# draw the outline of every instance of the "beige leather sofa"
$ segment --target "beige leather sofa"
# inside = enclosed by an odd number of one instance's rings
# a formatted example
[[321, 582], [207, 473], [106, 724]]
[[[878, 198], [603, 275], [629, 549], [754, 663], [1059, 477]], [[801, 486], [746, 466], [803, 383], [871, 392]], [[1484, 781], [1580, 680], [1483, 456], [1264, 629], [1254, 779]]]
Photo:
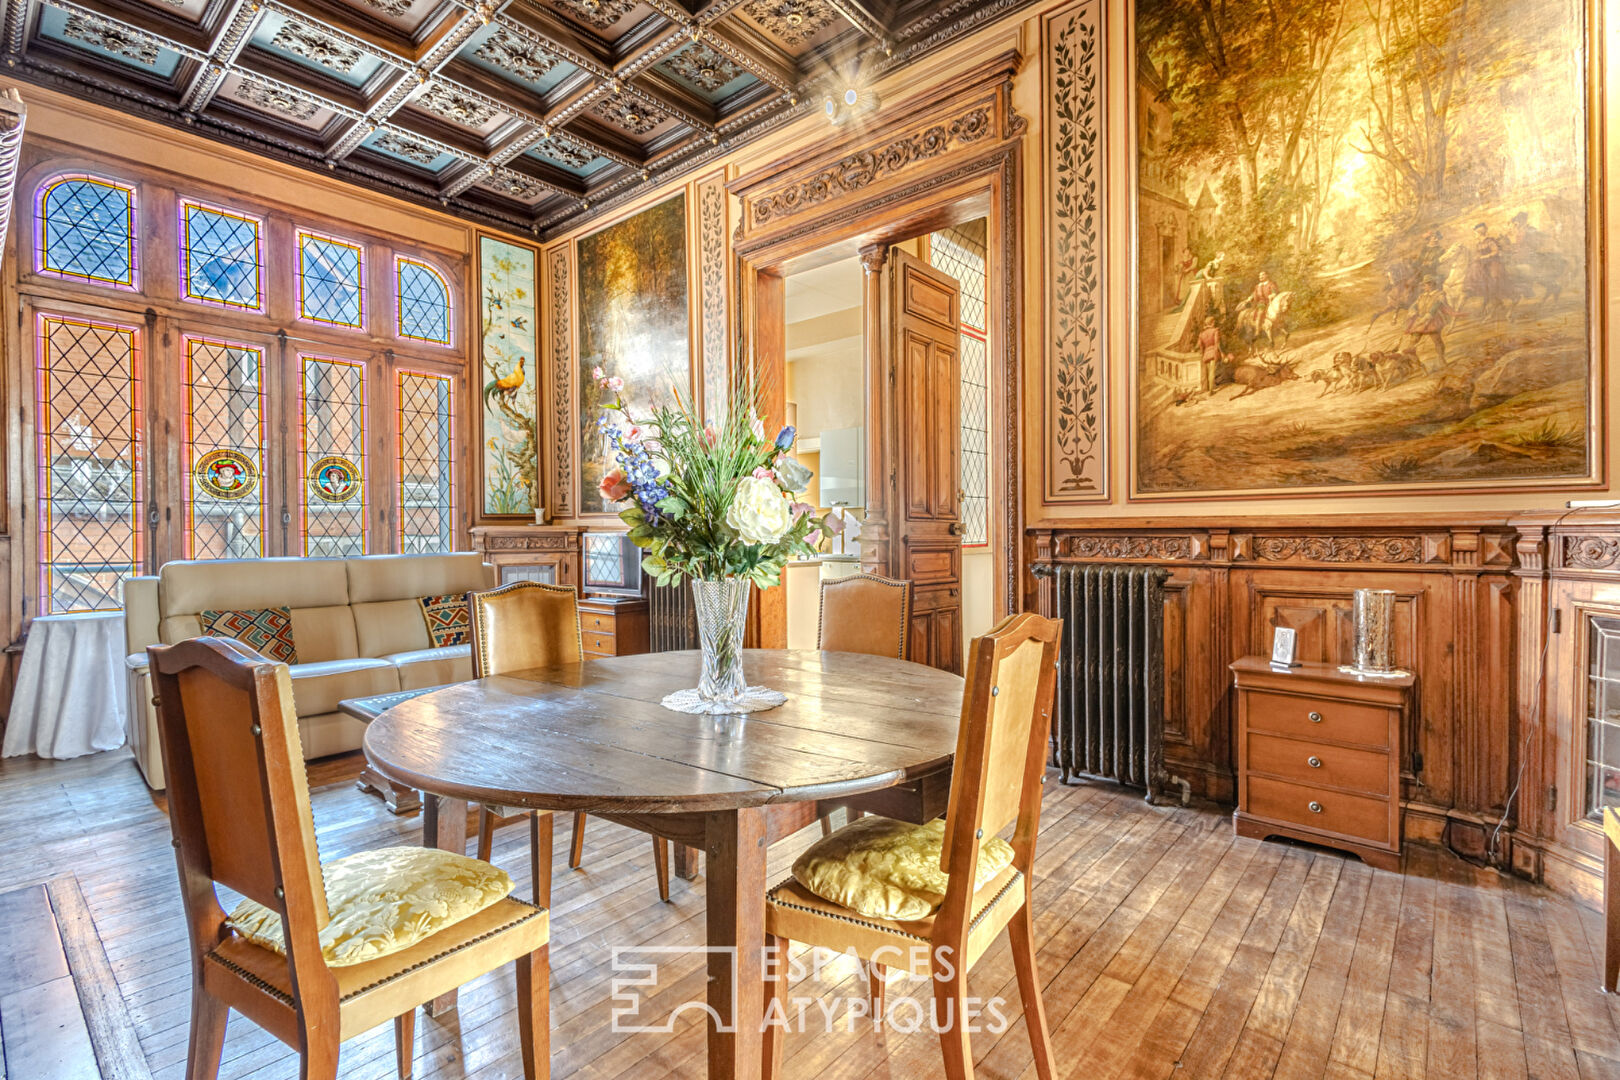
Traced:
[[165, 564], [156, 576], [128, 578], [125, 589], [130, 744], [148, 785], [161, 790], [165, 784], [145, 649], [150, 644], [176, 642], [200, 634], [199, 611], [289, 607], [299, 662], [290, 671], [306, 759], [360, 748], [364, 726], [337, 711], [338, 701], [349, 698], [438, 685], [471, 679], [470, 645], [433, 648], [417, 598], [482, 589], [496, 585], [496, 571], [475, 553], [417, 556], [388, 555], [333, 559], [271, 558], [267, 559], [178, 561]]

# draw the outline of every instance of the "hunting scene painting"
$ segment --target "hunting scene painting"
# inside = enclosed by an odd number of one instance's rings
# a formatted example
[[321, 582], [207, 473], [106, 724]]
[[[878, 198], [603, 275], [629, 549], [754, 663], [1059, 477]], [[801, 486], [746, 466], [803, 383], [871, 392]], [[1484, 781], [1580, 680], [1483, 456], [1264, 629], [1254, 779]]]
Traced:
[[485, 237], [480, 241], [480, 274], [482, 313], [482, 439], [483, 512], [487, 515], [532, 515], [537, 502], [537, 447], [536, 255], [533, 249]]
[[635, 414], [647, 415], [661, 405], [691, 402], [691, 346], [686, 237], [686, 201], [683, 193], [577, 242], [579, 299], [579, 370], [581, 462], [580, 512], [584, 514], [617, 513], [617, 505], [607, 500], [599, 488], [613, 461], [612, 444], [602, 425], [623, 427], [623, 415], [605, 408], [619, 392]]
[[1137, 8], [1138, 314], [1136, 491], [1140, 494], [1297, 493], [1326, 488], [1476, 487], [1582, 481], [1594, 473], [1592, 332], [1588, 294], [1586, 55], [1585, 9], [1569, 0], [1301, 0], [1285, 4], [1235, 0], [1211, 6], [1186, 0], [1141, 0]]

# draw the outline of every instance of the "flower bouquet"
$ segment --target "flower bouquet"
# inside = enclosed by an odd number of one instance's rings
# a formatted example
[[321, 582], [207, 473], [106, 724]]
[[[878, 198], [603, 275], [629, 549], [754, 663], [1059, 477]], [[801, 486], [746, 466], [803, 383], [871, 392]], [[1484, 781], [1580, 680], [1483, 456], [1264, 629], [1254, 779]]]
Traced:
[[642, 568], [664, 586], [691, 578], [703, 656], [699, 687], [666, 696], [664, 706], [683, 712], [730, 713], [756, 711], [782, 704], [786, 695], [764, 687], [748, 687], [742, 669], [742, 643], [751, 583], [765, 589], [778, 585], [787, 560], [795, 555], [813, 555], [822, 537], [842, 530], [843, 522], [835, 515], [820, 516], [800, 498], [814, 473], [789, 454], [796, 438], [793, 427], [785, 427], [769, 442], [748, 387], [740, 390], [719, 427], [702, 422], [680, 398], [640, 418], [623, 402], [623, 380], [604, 376], [598, 367], [594, 377], [613, 399], [607, 408], [624, 418], [621, 424], [603, 416], [598, 426], [613, 448], [617, 466], [600, 482], [604, 499], [627, 504], [619, 516], [630, 527], [629, 540], [645, 552]]

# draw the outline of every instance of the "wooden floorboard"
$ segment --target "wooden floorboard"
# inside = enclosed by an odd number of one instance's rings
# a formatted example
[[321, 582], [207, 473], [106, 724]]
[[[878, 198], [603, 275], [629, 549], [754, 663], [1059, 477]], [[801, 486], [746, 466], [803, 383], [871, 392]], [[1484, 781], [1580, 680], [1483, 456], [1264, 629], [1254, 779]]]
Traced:
[[[1032, 882], [1040, 975], [1062, 1077], [1078, 1080], [1331, 1080], [1620, 1080], [1620, 999], [1596, 991], [1601, 929], [1596, 915], [1549, 891], [1466, 864], [1435, 848], [1410, 847], [1401, 874], [1378, 870], [1326, 850], [1235, 837], [1224, 813], [1149, 806], [1135, 793], [1108, 785], [1048, 785]], [[65, 1077], [84, 1073], [87, 1044], [52, 1036], [57, 1017], [88, 994], [108, 1004], [105, 1033], [160, 1080], [183, 1078], [189, 1015], [187, 951], [167, 819], [125, 753], [62, 762], [0, 761], [0, 860], [12, 889], [73, 875], [75, 889], [0, 897], [0, 928], [28, 914], [52, 913], [81, 942], [94, 939], [77, 993], [63, 953], [24, 943], [0, 952], [0, 1036]], [[704, 930], [702, 880], [673, 882], [670, 904], [657, 901], [647, 838], [606, 822], [591, 821], [583, 872], [565, 868], [570, 816], [556, 817], [552, 959], [553, 1076], [594, 1080], [658, 1080], [701, 1076], [706, 1044], [699, 1016], [684, 1013], [666, 1034], [615, 1030], [611, 958], [614, 947], [700, 945]], [[919, 1080], [940, 1075], [939, 1043], [927, 1025], [929, 986], [895, 975], [889, 990], [892, 1024], [879, 1030], [853, 1010], [864, 995], [864, 975], [848, 958], [823, 956], [821, 967], [791, 984], [813, 1030], [788, 1034], [784, 1076], [804, 1080]], [[426, 1080], [510, 1080], [520, 1074], [510, 970], [470, 983], [452, 1014], [417, 1020], [415, 1075]], [[355, 756], [313, 763], [310, 779], [322, 856], [418, 841], [419, 817], [394, 817], [352, 785], [360, 763]], [[973, 1043], [978, 1076], [992, 1079], [1034, 1075], [1009, 949], [1001, 941], [974, 968], [970, 990], [1000, 1011]], [[262, 1031], [236, 1017], [228, 1025], [221, 1077], [278, 1080], [297, 1075], [295, 1055]], [[653, 1014], [702, 997], [706, 975], [697, 956], [666, 960], [645, 1004]], [[341, 1075], [359, 1080], [393, 1077], [392, 1032], [384, 1026], [344, 1045]], [[529, 890], [526, 829], [497, 833], [494, 858]], [[819, 830], [810, 829], [772, 848], [767, 871], [777, 881]]]

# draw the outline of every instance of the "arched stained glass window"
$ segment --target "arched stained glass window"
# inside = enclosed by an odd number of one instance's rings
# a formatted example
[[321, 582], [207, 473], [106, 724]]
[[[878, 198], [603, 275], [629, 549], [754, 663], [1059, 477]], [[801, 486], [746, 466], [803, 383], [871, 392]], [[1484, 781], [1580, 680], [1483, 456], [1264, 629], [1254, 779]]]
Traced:
[[37, 264], [39, 272], [131, 289], [136, 285], [137, 256], [136, 197], [133, 188], [115, 181], [82, 174], [55, 176], [40, 187], [36, 209]]
[[184, 295], [189, 299], [254, 310], [262, 310], [262, 269], [260, 221], [256, 218], [183, 200], [181, 205], [182, 283]]
[[356, 244], [300, 230], [298, 235], [300, 314], [304, 319], [357, 329], [363, 326], [364, 302], [363, 298], [364, 260], [362, 248]]
[[396, 260], [396, 273], [398, 304], [398, 330], [401, 337], [444, 345], [451, 345], [451, 303], [448, 285], [436, 270], [421, 262], [400, 256]]

